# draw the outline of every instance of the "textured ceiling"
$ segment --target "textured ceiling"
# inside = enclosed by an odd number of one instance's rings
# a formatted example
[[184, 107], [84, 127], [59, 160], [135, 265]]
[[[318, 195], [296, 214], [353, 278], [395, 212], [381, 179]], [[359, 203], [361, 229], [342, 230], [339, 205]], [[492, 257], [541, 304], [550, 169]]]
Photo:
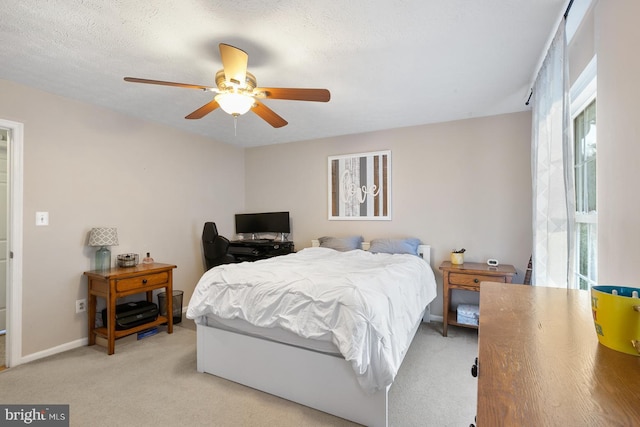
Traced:
[[[312, 139], [512, 112], [523, 110], [535, 69], [552, 32], [566, 6], [567, 0], [351, 0], [347, 1], [257, 0], [228, 1], [194, 0], [3, 0], [0, 9], [0, 78], [16, 82], [245, 147]], [[248, 70], [256, 76], [259, 86], [326, 88], [332, 92], [330, 103], [266, 100], [266, 104], [290, 123], [276, 130], [251, 112], [238, 118], [235, 136], [233, 118], [219, 109], [199, 120], [187, 120], [183, 117], [211, 100], [213, 94], [197, 90], [123, 82], [124, 76], [215, 86], [214, 73], [222, 68], [217, 47], [222, 42], [244, 49], [249, 55]]]

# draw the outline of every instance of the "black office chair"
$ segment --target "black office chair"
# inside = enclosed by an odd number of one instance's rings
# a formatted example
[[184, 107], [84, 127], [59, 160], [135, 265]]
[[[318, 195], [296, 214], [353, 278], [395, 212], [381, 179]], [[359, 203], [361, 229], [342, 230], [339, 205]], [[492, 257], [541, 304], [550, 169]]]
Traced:
[[205, 222], [202, 237], [203, 248], [206, 268], [208, 270], [218, 265], [236, 262], [236, 258], [233, 255], [228, 253], [229, 243], [228, 239], [218, 234], [217, 228], [215, 222]]

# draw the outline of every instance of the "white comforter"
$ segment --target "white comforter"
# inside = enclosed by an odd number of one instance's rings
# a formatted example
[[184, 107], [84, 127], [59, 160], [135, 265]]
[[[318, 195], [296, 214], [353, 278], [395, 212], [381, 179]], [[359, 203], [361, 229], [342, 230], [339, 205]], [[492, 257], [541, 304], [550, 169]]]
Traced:
[[304, 249], [297, 253], [252, 263], [230, 264], [214, 267], [202, 276], [191, 298], [186, 316], [201, 323], [200, 317], [211, 313], [226, 319], [241, 318], [258, 327], [279, 327], [309, 339], [330, 339], [351, 364], [362, 387], [372, 393], [392, 383], [411, 340], [410, 333], [417, 322], [422, 311], [436, 296], [436, 284], [433, 272], [427, 262], [415, 255], [375, 254], [360, 250], [341, 252], [326, 248], [316, 247]]

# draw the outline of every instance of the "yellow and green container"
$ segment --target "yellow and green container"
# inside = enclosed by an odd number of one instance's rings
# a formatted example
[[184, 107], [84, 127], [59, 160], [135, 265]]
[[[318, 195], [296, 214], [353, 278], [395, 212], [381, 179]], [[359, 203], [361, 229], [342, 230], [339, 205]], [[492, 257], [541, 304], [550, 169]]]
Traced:
[[635, 356], [640, 356], [640, 288], [636, 288], [617, 286], [593, 286], [591, 290], [591, 303], [595, 328], [600, 344], [612, 349]]

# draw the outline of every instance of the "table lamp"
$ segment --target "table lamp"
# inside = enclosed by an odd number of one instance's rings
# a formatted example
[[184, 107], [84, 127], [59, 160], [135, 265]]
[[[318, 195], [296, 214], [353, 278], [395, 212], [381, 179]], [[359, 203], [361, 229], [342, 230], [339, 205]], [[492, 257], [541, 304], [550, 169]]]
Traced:
[[95, 270], [103, 270], [111, 268], [111, 253], [107, 246], [111, 246], [118, 245], [117, 229], [112, 227], [97, 227], [91, 229], [89, 239], [89, 246], [96, 246], [101, 247], [96, 251], [95, 258]]

